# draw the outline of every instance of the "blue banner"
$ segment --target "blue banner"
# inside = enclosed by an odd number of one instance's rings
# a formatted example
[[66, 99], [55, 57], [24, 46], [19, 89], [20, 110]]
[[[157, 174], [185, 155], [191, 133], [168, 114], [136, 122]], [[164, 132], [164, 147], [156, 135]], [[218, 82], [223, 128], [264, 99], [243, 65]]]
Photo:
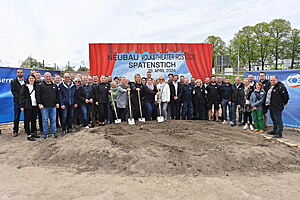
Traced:
[[[21, 68], [0, 67], [0, 123], [12, 122], [14, 118], [13, 100], [13, 96], [11, 92], [10, 81], [16, 78], [16, 70]], [[60, 71], [39, 70], [35, 70], [41, 72], [42, 78], [43, 80], [43, 75], [45, 72], [49, 72], [53, 75], [56, 74], [60, 74]], [[30, 73], [31, 69], [23, 69], [25, 74], [24, 77], [25, 79]], [[21, 115], [21, 120], [23, 120], [23, 112]]]
[[[300, 69], [297, 69], [293, 70], [275, 70], [265, 71], [267, 75], [267, 80], [271, 76], [277, 76], [280, 82], [282, 82], [286, 87], [288, 91], [290, 99], [287, 105], [284, 109], [283, 114], [283, 122], [285, 126], [300, 128], [300, 74]], [[250, 74], [254, 75], [256, 81], [260, 80], [259, 79], [259, 75], [260, 71], [251, 71], [249, 72], [245, 72], [244, 76], [246, 77]], [[269, 116], [269, 121], [271, 120]]]

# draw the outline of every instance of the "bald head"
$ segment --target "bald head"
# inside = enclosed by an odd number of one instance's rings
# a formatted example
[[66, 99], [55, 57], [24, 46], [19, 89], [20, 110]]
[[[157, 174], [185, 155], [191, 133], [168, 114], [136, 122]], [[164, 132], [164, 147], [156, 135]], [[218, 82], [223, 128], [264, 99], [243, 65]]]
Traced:
[[45, 73], [44, 74], [44, 78], [47, 83], [50, 83], [51, 81], [51, 73], [47, 72]]
[[272, 86], [276, 85], [278, 83], [278, 79], [277, 76], [270, 76], [270, 82]]

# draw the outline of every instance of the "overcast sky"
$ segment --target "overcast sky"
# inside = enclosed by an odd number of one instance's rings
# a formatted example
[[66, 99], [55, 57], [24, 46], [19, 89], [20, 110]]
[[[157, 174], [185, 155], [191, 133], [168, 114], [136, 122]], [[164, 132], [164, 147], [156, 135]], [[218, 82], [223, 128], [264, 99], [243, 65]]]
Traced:
[[289, 20], [294, 28], [300, 28], [300, 0], [179, 0], [78, 0], [0, 0], [0, 66], [18, 66], [20, 62], [30, 55], [40, 61], [44, 59], [46, 63], [52, 64], [56, 63], [60, 66], [65, 66], [69, 60], [72, 65], [79, 65], [83, 60], [88, 64], [88, 43], [105, 42], [203, 42], [206, 37], [210, 35], [220, 36], [227, 43], [239, 29], [247, 25], [254, 25], [260, 22], [269, 22], [273, 19], [282, 18]]

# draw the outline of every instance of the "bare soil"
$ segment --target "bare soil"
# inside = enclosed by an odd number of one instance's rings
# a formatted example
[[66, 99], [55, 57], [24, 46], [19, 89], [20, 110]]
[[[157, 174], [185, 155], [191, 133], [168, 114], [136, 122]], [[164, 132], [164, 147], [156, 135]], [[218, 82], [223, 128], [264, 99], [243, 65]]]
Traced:
[[[5, 132], [0, 137], [0, 199], [271, 199], [300, 199], [300, 147], [289, 147], [275, 140], [269, 140], [252, 132], [242, 130], [242, 127], [231, 127], [208, 121], [168, 121], [162, 123], [152, 122], [142, 123], [131, 126], [125, 123], [86, 129], [59, 138], [39, 139], [35, 142], [26, 141], [25, 133], [15, 138]], [[299, 141], [300, 136], [297, 132], [290, 130], [284, 133]]]

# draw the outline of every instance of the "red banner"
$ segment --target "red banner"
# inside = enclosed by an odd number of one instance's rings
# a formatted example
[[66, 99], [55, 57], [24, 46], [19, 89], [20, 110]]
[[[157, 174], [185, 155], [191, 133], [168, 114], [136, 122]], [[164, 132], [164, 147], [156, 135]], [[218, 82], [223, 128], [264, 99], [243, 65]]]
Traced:
[[139, 53], [148, 52], [152, 54], [156, 53], [181, 52], [185, 54], [185, 55], [189, 55], [189, 59], [186, 59], [186, 63], [191, 75], [197, 79], [199, 78], [203, 80], [207, 77], [210, 77], [212, 74], [212, 44], [196, 43], [90, 43], [89, 46], [90, 72], [91, 75], [97, 74], [98, 76], [103, 75], [111, 75], [113, 71], [115, 64], [116, 60], [110, 59], [112, 55], [123, 53], [129, 53], [134, 51], [138, 54]]

